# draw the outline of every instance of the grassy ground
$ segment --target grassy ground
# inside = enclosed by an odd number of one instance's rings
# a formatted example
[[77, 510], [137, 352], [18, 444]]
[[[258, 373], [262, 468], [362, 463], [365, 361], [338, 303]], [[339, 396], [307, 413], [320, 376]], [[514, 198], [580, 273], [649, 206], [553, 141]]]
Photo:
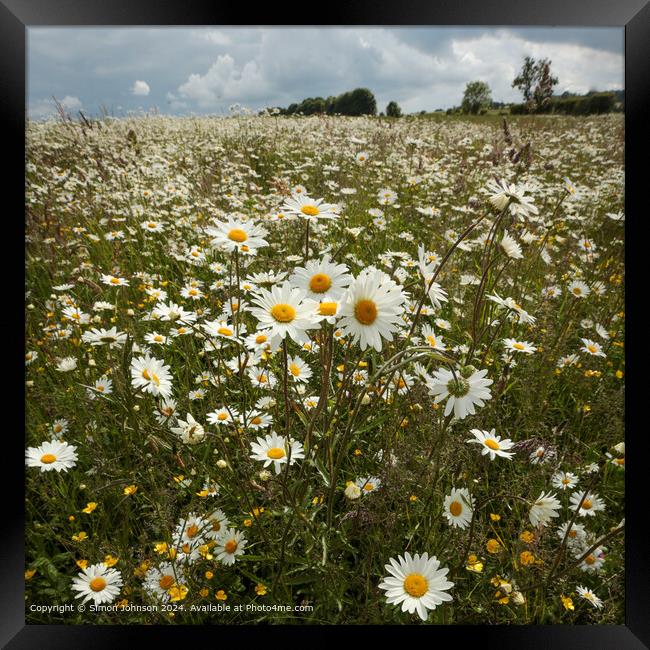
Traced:
[[[550, 116], [511, 118], [489, 115], [472, 118], [438, 116], [392, 120], [357, 118], [151, 118], [29, 125], [27, 178], [26, 447], [35, 448], [36, 466], [26, 468], [26, 610], [29, 623], [420, 623], [420, 617], [388, 603], [382, 584], [390, 558], [426, 552], [447, 568], [451, 599], [428, 612], [429, 623], [622, 623], [624, 478], [623, 119], [619, 114], [579, 119]], [[273, 350], [243, 342], [263, 329], [253, 309], [255, 297], [326, 253], [355, 277], [369, 268], [373, 286], [400, 286], [399, 315], [377, 349], [363, 349], [339, 318], [308, 331], [304, 346], [289, 337]], [[446, 399], [435, 403], [436, 371], [487, 370], [490, 397], [465, 419], [445, 414]], [[102, 561], [122, 578], [112, 612], [80, 612], [71, 579]], [[244, 230], [263, 225], [265, 245], [231, 253], [213, 245], [209, 227], [231, 215]], [[251, 443], [273, 432], [301, 443], [305, 456], [280, 466], [280, 474], [252, 457]], [[171, 383], [168, 399], [134, 385], [132, 363], [148, 353], [168, 366]], [[337, 206], [335, 219], [292, 218], [284, 204], [295, 190]], [[51, 472], [40, 445], [53, 439], [75, 446], [76, 458], [67, 469]], [[455, 487], [472, 495], [471, 524], [451, 526], [445, 499]], [[468, 443], [474, 428], [513, 441], [512, 458], [488, 456], [489, 447]], [[552, 518], [535, 526], [529, 511], [542, 492], [556, 497]], [[235, 530], [246, 540], [230, 565], [218, 556]], [[168, 320], [155, 308], [174, 302], [196, 318]], [[297, 356], [312, 370], [304, 383], [290, 369]], [[434, 275], [444, 293], [438, 304], [426, 294]], [[561, 523], [585, 527], [576, 538], [557, 533]], [[204, 431], [187, 443], [189, 413]], [[514, 186], [504, 196], [488, 184], [497, 178]], [[92, 340], [93, 328], [125, 334], [112, 346], [105, 331]], [[202, 325], [215, 321], [232, 335], [208, 333]], [[603, 607], [579, 595], [578, 586], [592, 589]], [[230, 524], [211, 537], [212, 522], [224, 515]], [[575, 474], [576, 485], [558, 484], [560, 471]], [[73, 611], [43, 611], [43, 606], [73, 604]], [[208, 418], [220, 408], [228, 414], [226, 422]], [[585, 513], [585, 501], [605, 507]], [[161, 390], [148, 372], [147, 387]], [[422, 269], [417, 247], [428, 253]]]

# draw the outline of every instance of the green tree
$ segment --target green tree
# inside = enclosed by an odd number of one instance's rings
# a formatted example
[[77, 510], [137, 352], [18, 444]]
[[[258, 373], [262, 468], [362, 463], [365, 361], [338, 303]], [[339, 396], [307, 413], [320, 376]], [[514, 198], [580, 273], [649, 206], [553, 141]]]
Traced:
[[525, 103], [530, 111], [541, 110], [547, 107], [551, 100], [553, 93], [553, 88], [558, 82], [558, 78], [551, 75], [551, 61], [548, 59], [541, 59], [537, 62], [533, 57], [526, 56], [519, 75], [512, 81], [512, 87], [521, 90]]
[[518, 76], [513, 80], [512, 85], [513, 88], [518, 88], [522, 93], [525, 102], [529, 102], [532, 97], [532, 89], [535, 78], [535, 61], [533, 57], [526, 56], [521, 70]]
[[401, 117], [402, 113], [401, 109], [398, 104], [394, 101], [390, 101], [386, 108], [386, 116], [391, 117]]
[[366, 88], [359, 88], [342, 94], [336, 98], [334, 106], [334, 112], [343, 115], [349, 115], [353, 116], [362, 115], [376, 115], [377, 109], [376, 104], [376, 100], [372, 92]]
[[463, 113], [477, 114], [482, 109], [488, 109], [492, 101], [490, 88], [487, 83], [480, 81], [472, 81], [467, 84], [464, 94], [461, 106]]

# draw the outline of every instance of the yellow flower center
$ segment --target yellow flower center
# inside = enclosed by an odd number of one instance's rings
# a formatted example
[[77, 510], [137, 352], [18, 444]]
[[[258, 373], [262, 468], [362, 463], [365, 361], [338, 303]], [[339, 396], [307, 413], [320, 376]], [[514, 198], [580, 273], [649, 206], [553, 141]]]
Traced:
[[576, 287], [573, 289], [573, 293], [576, 295], [580, 295], [582, 292], [580, 288]]
[[371, 491], [374, 489], [374, 485], [372, 483], [368, 482], [363, 487], [364, 490], [367, 491]]
[[159, 583], [160, 588], [164, 590], [168, 590], [174, 583], [174, 579], [173, 576], [169, 575], [165, 575], [160, 578]]
[[252, 424], [257, 425], [261, 424], [262, 422], [262, 418], [259, 416], [255, 416], [251, 421]]
[[216, 532], [218, 532], [221, 528], [221, 522], [217, 520], [214, 520], [212, 524], [212, 530]]
[[318, 215], [320, 211], [319, 211], [318, 207], [317, 207], [313, 205], [305, 205], [301, 207], [301, 212], [306, 215], [310, 216], [314, 216]]
[[268, 457], [275, 460], [283, 458], [286, 455], [284, 449], [277, 447], [272, 447], [274, 448], [270, 448], [267, 452], [267, 457]]
[[294, 319], [296, 315], [296, 311], [291, 305], [279, 303], [274, 306], [271, 310], [271, 314], [275, 319], [276, 321], [285, 323], [286, 322], [290, 322]]
[[591, 500], [590, 499], [586, 499], [583, 501], [582, 508], [588, 510], [592, 508], [593, 504]]
[[267, 341], [267, 337], [264, 335], [258, 335], [255, 340], [256, 345], [257, 344], [261, 344]]
[[496, 440], [492, 439], [486, 439], [485, 441], [485, 445], [489, 448], [493, 450], [497, 450], [500, 449], [499, 443]]
[[160, 381], [158, 377], [154, 373], [150, 373], [146, 368], [142, 373], [143, 378], [144, 378], [149, 381], [153, 381], [157, 386], [160, 386]]
[[372, 300], [364, 299], [357, 302], [354, 312], [357, 320], [364, 325], [370, 325], [377, 319], [377, 308], [375, 304]]
[[217, 419], [221, 421], [226, 421], [224, 420], [228, 419], [228, 414], [223, 412], [218, 414]]
[[232, 554], [237, 550], [238, 544], [236, 540], [232, 539], [225, 543], [224, 548], [227, 553]]
[[248, 236], [244, 230], [237, 228], [230, 230], [228, 234], [228, 238], [233, 241], [240, 243], [245, 242], [248, 238]]
[[566, 478], [562, 479], [562, 485], [566, 485], [570, 484], [570, 479]]
[[101, 577], [95, 577], [90, 581], [89, 585], [92, 591], [99, 592], [103, 590], [106, 586], [106, 580]]
[[319, 306], [319, 314], [326, 316], [332, 316], [336, 314], [337, 308], [337, 303], [333, 302], [322, 302]]
[[165, 338], [161, 335], [156, 335], [152, 338], [154, 338], [154, 341], [158, 342], [162, 342], [164, 339]]
[[421, 574], [412, 573], [407, 576], [404, 581], [404, 589], [411, 597], [419, 598], [428, 592], [428, 582]]
[[319, 273], [312, 276], [309, 285], [311, 290], [315, 293], [324, 293], [330, 288], [332, 283], [331, 279], [327, 274]]
[[218, 333], [224, 336], [232, 336], [233, 332], [232, 330], [226, 327], [220, 327], [217, 331], [219, 332]]
[[110, 281], [113, 284], [118, 284], [120, 283], [120, 279], [115, 277], [112, 277]]
[[54, 463], [57, 459], [56, 455], [50, 454], [44, 454], [40, 459], [42, 463], [46, 464], [50, 464]]
[[292, 375], [296, 377], [300, 376], [301, 372], [300, 369], [296, 363], [292, 363], [289, 367], [289, 370]]
[[595, 563], [596, 559], [592, 553], [585, 558], [585, 563], [589, 565], [593, 565]]
[[430, 346], [435, 348], [436, 346], [436, 340], [434, 336], [430, 335], [426, 337], [426, 339]]
[[459, 501], [454, 501], [450, 504], [449, 509], [450, 512], [453, 516], [458, 517], [462, 512], [462, 505]]
[[187, 528], [186, 532], [186, 536], [191, 539], [195, 537], [197, 534], [199, 530], [198, 526], [195, 524], [193, 524]]
[[519, 342], [513, 344], [513, 347], [519, 350], [523, 350], [525, 346], [521, 343], [517, 343]]
[[594, 354], [598, 351], [597, 350], [596, 346], [592, 345], [588, 345], [587, 348], [590, 353]]

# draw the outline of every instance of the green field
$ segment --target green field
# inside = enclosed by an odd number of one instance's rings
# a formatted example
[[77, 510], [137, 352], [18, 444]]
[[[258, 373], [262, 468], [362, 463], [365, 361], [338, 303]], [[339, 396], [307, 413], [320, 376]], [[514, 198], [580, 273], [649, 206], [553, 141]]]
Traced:
[[[428, 116], [393, 119], [328, 117], [141, 118], [29, 123], [27, 136], [26, 247], [26, 614], [28, 623], [95, 624], [291, 623], [296, 624], [623, 624], [624, 618], [624, 218], [623, 115], [586, 117]], [[90, 611], [93, 602], [111, 606], [105, 611]], [[68, 612], [44, 607], [69, 604]]]

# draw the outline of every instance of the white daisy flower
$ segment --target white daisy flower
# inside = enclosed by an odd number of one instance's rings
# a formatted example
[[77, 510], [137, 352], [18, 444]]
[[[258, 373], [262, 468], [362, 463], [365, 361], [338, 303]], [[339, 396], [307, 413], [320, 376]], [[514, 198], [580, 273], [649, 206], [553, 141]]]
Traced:
[[343, 264], [331, 263], [329, 254], [325, 254], [321, 260], [312, 260], [306, 263], [304, 267], [296, 268], [289, 281], [295, 287], [302, 289], [307, 297], [318, 302], [324, 300], [326, 295], [328, 300], [339, 301], [343, 295], [347, 286], [351, 283], [352, 277], [348, 272], [348, 267]]
[[527, 354], [534, 354], [537, 348], [530, 343], [526, 341], [518, 341], [514, 339], [510, 338], [504, 338], [503, 342], [507, 349], [515, 352], [519, 352]]
[[435, 556], [429, 557], [427, 553], [417, 554], [413, 557], [407, 551], [403, 557], [399, 555], [397, 560], [391, 558], [385, 568], [390, 575], [385, 577], [379, 585], [380, 589], [385, 590], [388, 604], [402, 605], [402, 610], [411, 613], [417, 612], [418, 616], [425, 622], [428, 617], [428, 610], [433, 610], [440, 604], [453, 600], [452, 596], [445, 592], [455, 585], [445, 578], [449, 570], [448, 568], [439, 569], [440, 564]]
[[89, 566], [80, 573], [72, 581], [72, 590], [77, 592], [75, 598], [82, 598], [81, 604], [85, 603], [92, 599], [96, 605], [110, 603], [119, 595], [121, 587], [123, 583], [121, 573], [117, 570], [112, 568], [108, 568], [105, 564], [101, 563]]
[[268, 245], [268, 242], [263, 238], [267, 234], [265, 229], [251, 221], [244, 222], [228, 216], [225, 222], [219, 221], [215, 221], [215, 225], [207, 227], [205, 231], [211, 238], [211, 245], [215, 248], [228, 252], [238, 250], [245, 253], [251, 252]]
[[506, 232], [505, 231], [500, 243], [500, 245], [505, 254], [509, 257], [513, 259], [522, 259], [524, 256], [521, 247], [515, 239]]
[[247, 542], [242, 532], [237, 531], [232, 528], [226, 528], [223, 532], [217, 539], [217, 543], [214, 549], [215, 558], [219, 561], [226, 565], [230, 565], [234, 564], [237, 556], [244, 554], [244, 548]]
[[580, 597], [586, 600], [595, 608], [599, 609], [603, 607], [603, 602], [600, 598], [596, 596], [592, 590], [583, 586], [578, 585], [576, 588], [576, 591]]
[[455, 376], [450, 370], [442, 369], [436, 370], [427, 385], [430, 394], [435, 396], [434, 402], [438, 403], [448, 398], [444, 413], [446, 417], [453, 411], [456, 418], [463, 419], [469, 415], [475, 414], [475, 406], [483, 407], [486, 401], [491, 399], [491, 393], [488, 387], [494, 382], [490, 379], [486, 379], [487, 369], [479, 371], [470, 366], [457, 370]]
[[26, 451], [26, 465], [30, 467], [39, 467], [42, 473], [54, 470], [58, 472], [70, 469], [76, 465], [77, 458], [76, 451], [77, 447], [69, 444], [67, 442], [55, 440], [45, 442], [38, 447], [29, 447]]
[[261, 328], [270, 332], [272, 349], [276, 349], [280, 342], [288, 336], [301, 345], [309, 340], [306, 332], [311, 329], [319, 329], [320, 325], [314, 317], [313, 301], [306, 301], [304, 292], [300, 289], [291, 286], [290, 282], [286, 281], [282, 285], [272, 287], [271, 291], [260, 289], [258, 293], [253, 294], [252, 303], [258, 306], [250, 308], [251, 313], [259, 321]]
[[514, 452], [508, 452], [515, 444], [509, 439], [501, 439], [499, 435], [495, 435], [495, 428], [489, 432], [476, 429], [470, 431], [476, 438], [466, 440], [466, 442], [479, 444], [483, 446], [482, 455], [490, 455], [490, 460], [494, 460], [496, 456], [498, 456], [510, 459], [514, 456]]
[[252, 453], [250, 457], [256, 460], [264, 462], [265, 468], [273, 463], [276, 475], [282, 471], [282, 466], [288, 462], [292, 466], [296, 460], [304, 458], [304, 449], [302, 444], [290, 438], [288, 440], [274, 432], [263, 437], [258, 437], [256, 442], [250, 443]]
[[197, 444], [203, 441], [206, 437], [206, 433], [202, 425], [195, 421], [192, 415], [188, 412], [186, 421], [184, 421], [179, 418], [177, 421], [178, 426], [169, 428], [172, 432], [179, 436], [183, 443], [188, 444]]
[[227, 528], [229, 524], [229, 520], [225, 513], [220, 509], [215, 509], [207, 518], [210, 524], [205, 534], [208, 539], [217, 540]]
[[570, 490], [574, 488], [577, 484], [579, 480], [578, 476], [570, 472], [559, 471], [555, 473], [551, 478], [551, 484], [556, 488], [564, 490]]
[[551, 519], [559, 516], [558, 510], [561, 508], [561, 504], [554, 494], [542, 492], [530, 509], [529, 514], [529, 518], [531, 525], [535, 527], [540, 526], [545, 526]]
[[328, 204], [324, 203], [324, 199], [313, 199], [305, 194], [295, 195], [286, 200], [281, 209], [285, 212], [296, 215], [310, 221], [316, 221], [320, 219], [334, 219], [338, 217], [338, 207], [333, 204]]
[[363, 477], [356, 480], [355, 484], [359, 489], [361, 494], [368, 494], [377, 490], [381, 486], [381, 482], [379, 478], [372, 476], [367, 477]]
[[452, 488], [451, 493], [445, 497], [443, 505], [443, 513], [450, 525], [463, 529], [468, 527], [472, 519], [474, 502], [466, 488], [459, 488], [461, 489]]
[[580, 281], [572, 281], [567, 287], [568, 292], [575, 296], [579, 298], [583, 298], [588, 296], [590, 292], [589, 288], [584, 282]]
[[172, 388], [170, 368], [161, 361], [146, 354], [144, 357], [134, 358], [131, 363], [131, 368], [132, 384], [136, 389], [140, 389], [155, 396], [159, 395], [166, 398], [171, 395]]
[[157, 567], [152, 567], [146, 572], [143, 584], [143, 589], [163, 602], [169, 601], [169, 590], [180, 582], [180, 567], [174, 564], [167, 562], [163, 562]]
[[602, 347], [599, 343], [585, 338], [581, 338], [583, 345], [580, 350], [589, 354], [593, 356], [606, 357], [606, 354], [602, 351]]
[[385, 273], [376, 269], [362, 271], [352, 283], [343, 298], [340, 313], [340, 326], [345, 335], [350, 334], [355, 342], [359, 342], [363, 351], [369, 346], [380, 352], [382, 348], [382, 338], [392, 341], [404, 309], [406, 297], [401, 288]]
[[[605, 510], [605, 504], [596, 493], [588, 492], [585, 497], [580, 506], [579, 515], [580, 517], [589, 516], [595, 516], [596, 512], [603, 511]], [[570, 498], [570, 504], [573, 510], [577, 509], [582, 499], [583, 494], [579, 492], [573, 492]]]

